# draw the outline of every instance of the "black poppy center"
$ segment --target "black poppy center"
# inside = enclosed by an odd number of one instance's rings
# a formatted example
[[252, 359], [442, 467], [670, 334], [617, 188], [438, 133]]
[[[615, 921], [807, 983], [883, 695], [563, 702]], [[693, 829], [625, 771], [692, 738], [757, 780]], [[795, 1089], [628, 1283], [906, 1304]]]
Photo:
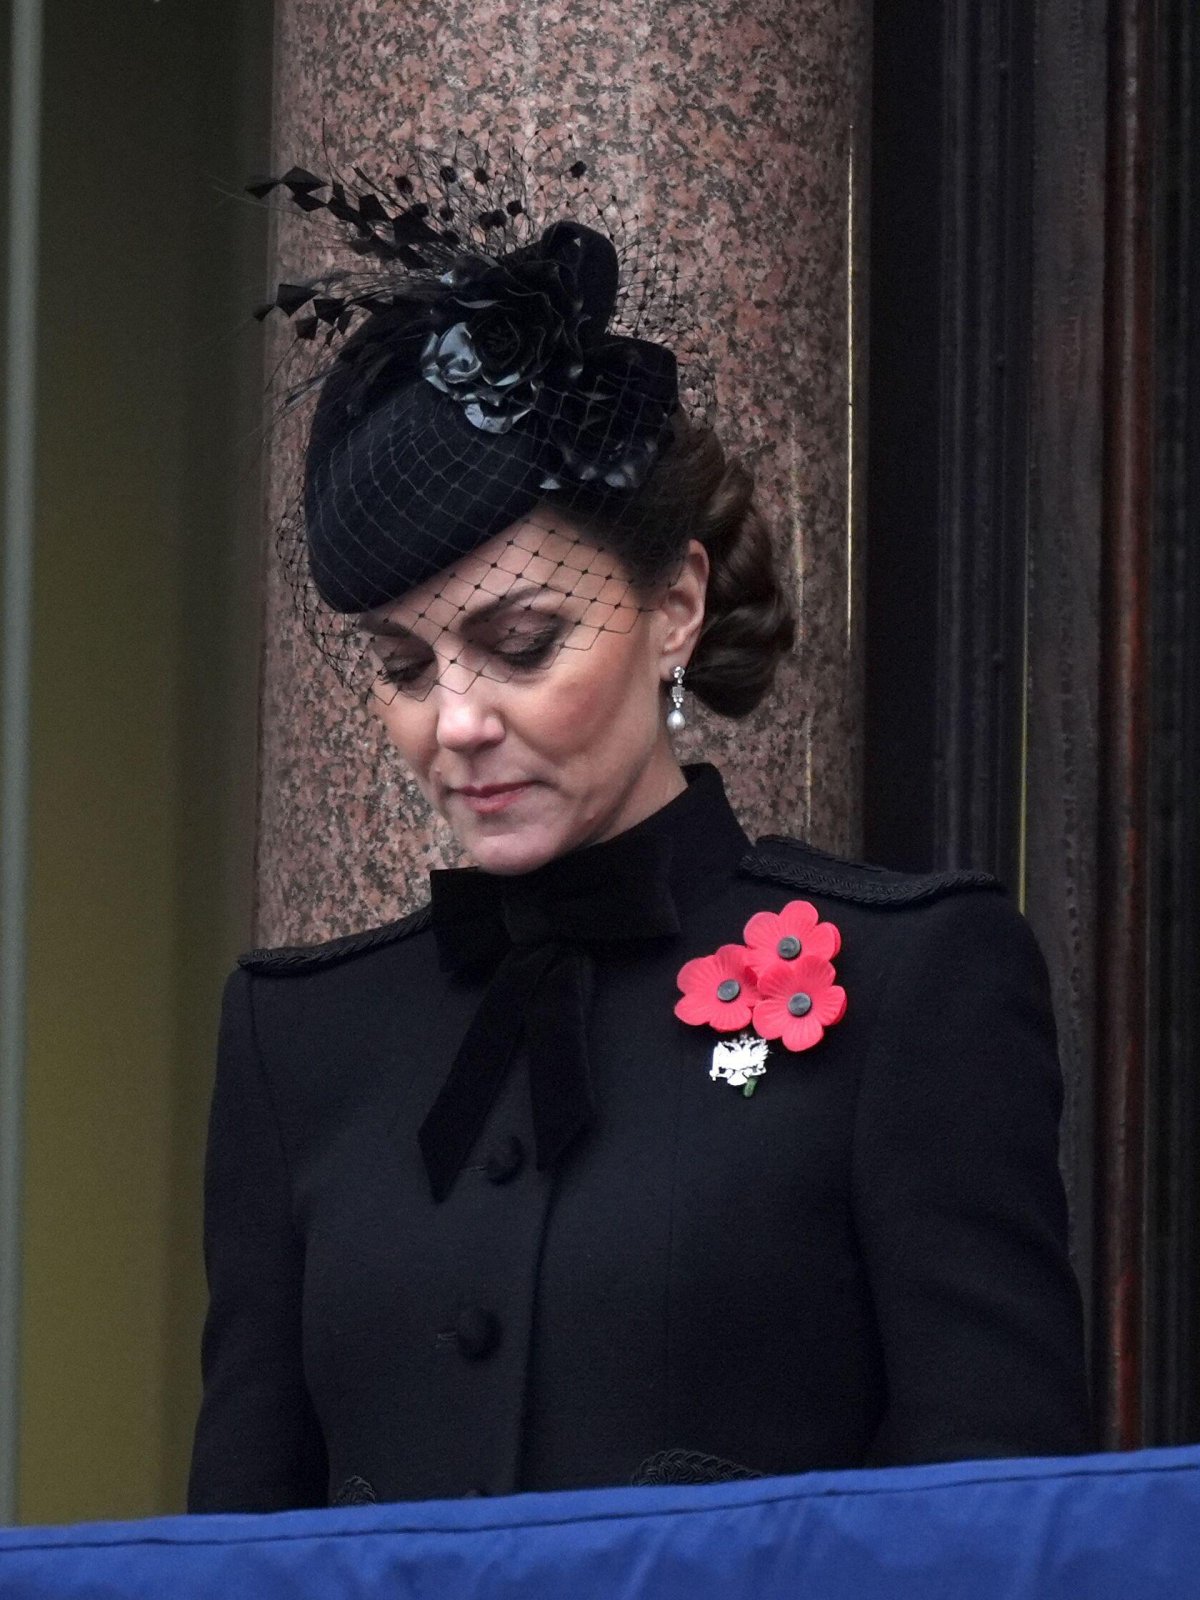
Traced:
[[785, 936], [778, 941], [777, 952], [780, 957], [786, 960], [795, 959], [801, 952], [801, 942], [796, 936]]
[[736, 979], [730, 978], [721, 982], [717, 988], [717, 998], [723, 1002], [730, 1002], [736, 999], [741, 991], [741, 985]]
[[802, 1017], [810, 1011], [813, 1003], [810, 995], [804, 992], [797, 992], [790, 997], [787, 1004], [789, 1013], [795, 1017]]

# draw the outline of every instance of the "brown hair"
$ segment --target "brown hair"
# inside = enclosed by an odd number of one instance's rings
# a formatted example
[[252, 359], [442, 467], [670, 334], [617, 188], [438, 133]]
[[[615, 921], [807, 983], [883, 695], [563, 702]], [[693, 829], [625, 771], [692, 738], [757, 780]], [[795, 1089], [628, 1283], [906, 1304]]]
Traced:
[[766, 525], [753, 501], [753, 475], [741, 461], [727, 456], [713, 429], [678, 420], [671, 439], [645, 484], [631, 496], [599, 498], [588, 507], [576, 493], [570, 502], [570, 519], [622, 560], [635, 584], [648, 593], [666, 581], [693, 537], [705, 547], [710, 563], [704, 623], [687, 674], [687, 687], [716, 713], [734, 718], [748, 715], [769, 691], [780, 657], [790, 650], [795, 640], [795, 614]]

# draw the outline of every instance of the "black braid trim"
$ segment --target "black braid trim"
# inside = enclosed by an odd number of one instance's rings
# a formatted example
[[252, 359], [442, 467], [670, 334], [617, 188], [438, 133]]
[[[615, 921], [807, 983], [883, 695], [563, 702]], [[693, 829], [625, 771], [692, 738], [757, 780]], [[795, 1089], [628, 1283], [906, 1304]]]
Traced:
[[377, 1495], [370, 1482], [356, 1474], [346, 1478], [336, 1495], [332, 1497], [329, 1503], [331, 1507], [343, 1507], [377, 1503]]
[[1003, 885], [991, 874], [981, 870], [965, 869], [926, 873], [905, 873], [843, 859], [785, 836], [765, 836], [739, 861], [739, 871], [745, 875], [845, 900], [875, 906], [905, 906], [930, 901], [949, 893], [973, 889], [1003, 890]]
[[430, 907], [424, 906], [406, 917], [378, 927], [350, 934], [315, 945], [254, 949], [238, 956], [238, 965], [253, 972], [286, 975], [336, 963], [351, 956], [395, 942], [418, 932], [430, 922]]
[[632, 1486], [647, 1486], [659, 1484], [700, 1484], [757, 1479], [765, 1475], [761, 1472], [715, 1456], [682, 1449], [670, 1449], [660, 1451], [644, 1460], [630, 1481]]

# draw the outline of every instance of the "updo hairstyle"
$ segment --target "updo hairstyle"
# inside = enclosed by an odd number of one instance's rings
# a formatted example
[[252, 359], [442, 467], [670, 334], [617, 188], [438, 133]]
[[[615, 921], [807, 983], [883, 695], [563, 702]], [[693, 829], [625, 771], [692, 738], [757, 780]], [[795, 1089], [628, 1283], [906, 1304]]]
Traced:
[[770, 690], [780, 658], [793, 648], [796, 630], [795, 612], [766, 525], [753, 501], [754, 477], [741, 460], [727, 456], [714, 430], [676, 416], [671, 439], [642, 488], [621, 498], [607, 495], [590, 507], [576, 488], [568, 505], [571, 522], [623, 562], [633, 584], [647, 594], [671, 580], [692, 537], [705, 546], [710, 562], [705, 619], [687, 674], [687, 687], [716, 714], [736, 719], [748, 715]]

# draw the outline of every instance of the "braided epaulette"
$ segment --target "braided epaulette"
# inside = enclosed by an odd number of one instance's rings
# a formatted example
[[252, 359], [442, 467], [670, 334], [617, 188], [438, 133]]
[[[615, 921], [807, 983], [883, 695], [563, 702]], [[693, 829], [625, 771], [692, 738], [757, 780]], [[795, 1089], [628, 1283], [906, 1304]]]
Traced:
[[739, 861], [739, 871], [745, 875], [841, 899], [874, 906], [907, 906], [939, 898], [946, 894], [969, 889], [1004, 889], [999, 880], [983, 870], [964, 869], [921, 873], [904, 872], [839, 857], [797, 840], [783, 836], [767, 835]]
[[334, 964], [349, 957], [401, 940], [423, 929], [430, 921], [430, 909], [427, 905], [396, 921], [310, 946], [290, 946], [249, 950], [237, 957], [238, 965], [253, 972], [288, 975]]

